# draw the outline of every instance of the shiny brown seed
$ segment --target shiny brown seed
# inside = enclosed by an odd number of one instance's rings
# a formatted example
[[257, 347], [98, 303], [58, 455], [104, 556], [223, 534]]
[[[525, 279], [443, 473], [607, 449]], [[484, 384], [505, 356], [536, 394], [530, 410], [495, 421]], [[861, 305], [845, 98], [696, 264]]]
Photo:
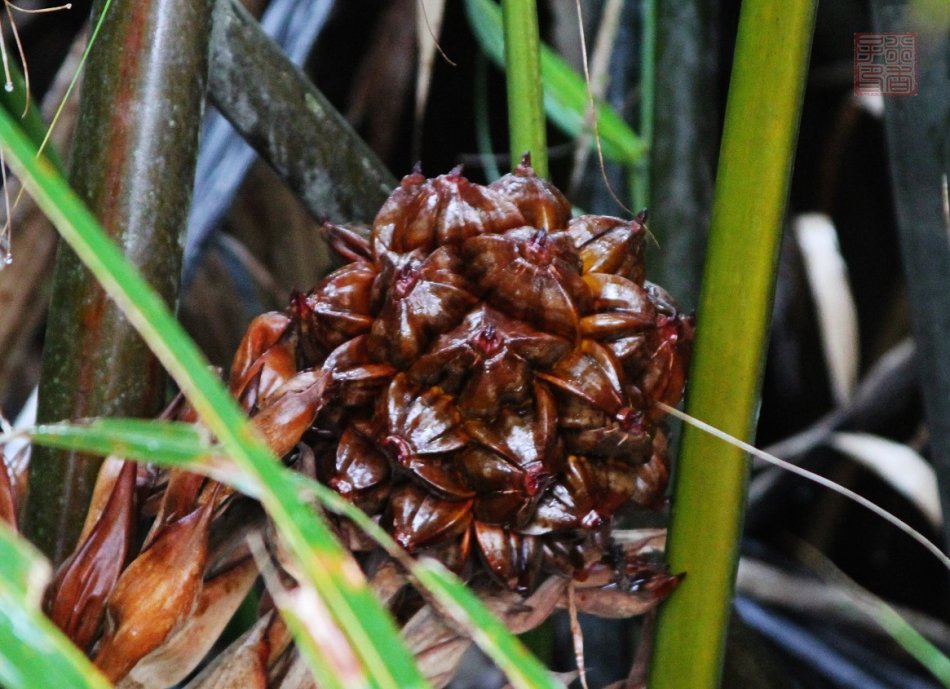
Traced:
[[368, 332], [373, 323], [372, 306], [373, 286], [377, 276], [375, 269], [368, 262], [358, 261], [341, 267], [322, 280], [306, 297], [300, 297], [293, 306], [299, 329], [302, 345], [301, 350], [307, 352], [302, 365], [307, 367], [315, 365], [332, 350], [350, 340]]
[[542, 548], [536, 537], [519, 534], [506, 528], [486, 524], [475, 521], [474, 531], [480, 552], [493, 576], [510, 589], [526, 591], [537, 574], [541, 564]]
[[380, 291], [383, 295], [383, 304], [371, 329], [368, 344], [370, 352], [377, 361], [388, 361], [401, 370], [408, 368], [425, 350], [435, 337], [455, 327], [477, 302], [468, 280], [463, 277], [461, 259], [450, 251], [442, 247], [426, 257], [418, 252], [395, 258], [380, 276]]
[[518, 320], [526, 321], [547, 332], [565, 337], [572, 341], [578, 337], [580, 317], [588, 313], [591, 307], [591, 293], [580, 273], [580, 260], [569, 237], [563, 233], [552, 233], [531, 228], [519, 228], [500, 235], [483, 235], [467, 240], [463, 246], [463, 253], [469, 261], [479, 289], [486, 293], [486, 299], [491, 305]]
[[467, 531], [471, 523], [472, 516], [471, 512], [472, 500], [449, 500], [439, 498], [412, 483], [408, 483], [394, 489], [389, 505], [391, 513], [389, 518], [390, 528], [396, 541], [406, 549], [412, 551], [424, 546], [436, 544], [460, 535]]
[[584, 273], [600, 273], [613, 274], [630, 280], [641, 286], [644, 280], [645, 227], [638, 218], [628, 222], [608, 216], [581, 216], [570, 221], [567, 226], [567, 233], [572, 239], [582, 259]]

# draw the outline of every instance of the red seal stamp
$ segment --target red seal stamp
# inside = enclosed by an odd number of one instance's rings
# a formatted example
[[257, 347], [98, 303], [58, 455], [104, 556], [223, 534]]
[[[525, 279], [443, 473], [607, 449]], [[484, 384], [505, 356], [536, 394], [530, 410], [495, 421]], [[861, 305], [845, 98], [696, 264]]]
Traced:
[[917, 45], [918, 33], [854, 33], [854, 94], [861, 96], [877, 95], [886, 96], [912, 96], [918, 93], [917, 68], [918, 64]]

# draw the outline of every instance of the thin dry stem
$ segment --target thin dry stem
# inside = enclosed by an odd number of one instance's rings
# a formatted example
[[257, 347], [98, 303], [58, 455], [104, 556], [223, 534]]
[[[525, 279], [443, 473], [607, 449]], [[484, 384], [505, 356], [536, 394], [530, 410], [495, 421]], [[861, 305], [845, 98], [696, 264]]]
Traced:
[[567, 595], [570, 626], [575, 657], [580, 681], [583, 689], [589, 689], [587, 681], [586, 670], [586, 666], [584, 658], [584, 646], [583, 631], [578, 618], [578, 614], [575, 596], [575, 584], [572, 578], [567, 585]]
[[950, 570], [950, 558], [936, 545], [921, 533], [893, 514], [858, 493], [831, 480], [757, 448], [711, 425], [662, 402], [658, 401], [657, 406], [667, 413], [719, 439], [752, 455], [827, 488], [859, 504], [898, 528], [923, 546], [940, 561], [943, 566]]
[[587, 54], [586, 38], [584, 29], [582, 8], [580, 0], [575, 0], [578, 21], [582, 63], [588, 100], [588, 108], [596, 114], [592, 120], [594, 137], [596, 145], [601, 176], [606, 189], [611, 197], [618, 205], [622, 209], [631, 215], [635, 213], [623, 203], [615, 192], [610, 183], [606, 171], [606, 167], [598, 121], [590, 71]]

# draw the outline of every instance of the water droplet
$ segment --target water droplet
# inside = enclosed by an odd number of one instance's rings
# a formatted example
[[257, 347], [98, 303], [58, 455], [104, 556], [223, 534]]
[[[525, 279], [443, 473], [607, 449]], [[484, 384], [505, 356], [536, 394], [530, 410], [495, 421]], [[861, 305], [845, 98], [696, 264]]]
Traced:
[[11, 92], [14, 90], [14, 86], [11, 81], [10, 83], [9, 80], [4, 86], [4, 90], [7, 92]]
[[13, 260], [12, 253], [4, 252], [0, 257], [0, 271], [5, 266], [12, 264]]

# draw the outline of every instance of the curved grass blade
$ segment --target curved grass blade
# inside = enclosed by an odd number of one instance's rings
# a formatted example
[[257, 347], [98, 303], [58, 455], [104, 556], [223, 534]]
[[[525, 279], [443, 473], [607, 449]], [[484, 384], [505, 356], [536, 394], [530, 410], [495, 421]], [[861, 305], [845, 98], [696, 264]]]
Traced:
[[39, 598], [49, 578], [50, 567], [28, 542], [15, 536], [6, 524], [0, 523], [0, 684], [8, 689], [45, 689], [55, 687], [69, 687], [79, 689], [109, 689], [111, 685], [86, 658], [39, 610]]
[[[542, 44], [540, 50], [540, 67], [543, 81], [545, 110], [553, 123], [571, 136], [577, 136], [590, 127], [586, 117], [588, 106], [588, 96], [584, 79], [550, 48]], [[596, 108], [598, 128], [601, 136], [603, 153], [608, 159], [628, 164], [638, 161], [645, 155], [647, 148], [643, 141], [609, 105], [600, 102]], [[470, 25], [483, 50], [498, 67], [504, 66], [504, 50], [505, 46], [501, 8], [491, 0], [465, 0]]]
[[[405, 552], [379, 524], [328, 487], [306, 476], [281, 467], [281, 471], [298, 496], [313, 496], [329, 511], [348, 518], [374, 540], [407, 570], [420, 588], [428, 592], [446, 615], [471, 634], [474, 641], [506, 674], [513, 686], [523, 689], [560, 686], [552, 680], [543, 666], [507, 628], [481, 602], [468, 587], [438, 561], [431, 559], [416, 560]], [[204, 474], [225, 482], [253, 497], [258, 497], [265, 488], [239, 468], [225, 466], [220, 459], [222, 448], [209, 442], [208, 435], [192, 425], [178, 422], [110, 418], [81, 423], [65, 423], [39, 426], [31, 430], [18, 431], [37, 444], [47, 444], [90, 453], [121, 454], [126, 458], [177, 467]]]
[[857, 610], [870, 617], [899, 645], [910, 655], [922, 665], [945, 687], [950, 688], [950, 659], [910, 624], [887, 602], [861, 586], [849, 577], [819, 551], [803, 541], [798, 547], [798, 555], [809, 567], [826, 580], [839, 584], [850, 599], [850, 604]]
[[294, 487], [263, 440], [259, 437], [198, 350], [159, 297], [122, 256], [86, 208], [45, 158], [34, 159], [34, 148], [7, 113], [0, 110], [0, 141], [11, 167], [81, 260], [94, 274], [171, 375], [236, 465], [261, 483], [260, 499], [298, 563], [304, 585], [314, 586], [377, 686], [395, 689], [426, 686], [423, 677], [401, 641], [392, 620], [370, 590], [352, 558], [335, 539], [328, 526], [297, 498]]

